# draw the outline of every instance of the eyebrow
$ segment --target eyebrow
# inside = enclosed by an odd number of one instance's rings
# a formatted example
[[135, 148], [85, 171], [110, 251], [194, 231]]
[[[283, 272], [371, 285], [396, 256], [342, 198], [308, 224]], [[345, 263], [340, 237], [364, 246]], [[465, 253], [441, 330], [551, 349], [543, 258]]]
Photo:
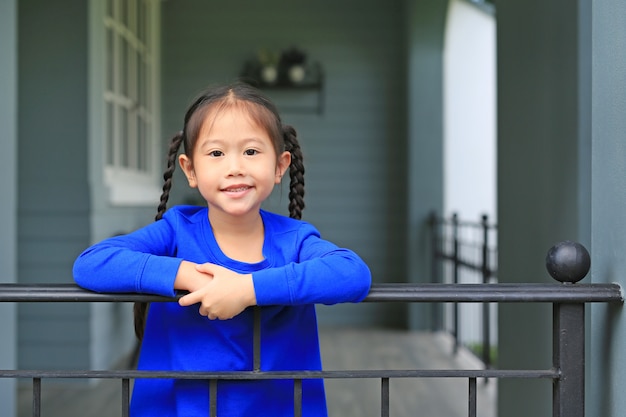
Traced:
[[[201, 138], [198, 149], [204, 149], [210, 146], [223, 146], [232, 141], [218, 138], [210, 139], [202, 140]], [[245, 145], [252, 143], [264, 144], [265, 142], [261, 138], [253, 137], [245, 138], [240, 141]]]

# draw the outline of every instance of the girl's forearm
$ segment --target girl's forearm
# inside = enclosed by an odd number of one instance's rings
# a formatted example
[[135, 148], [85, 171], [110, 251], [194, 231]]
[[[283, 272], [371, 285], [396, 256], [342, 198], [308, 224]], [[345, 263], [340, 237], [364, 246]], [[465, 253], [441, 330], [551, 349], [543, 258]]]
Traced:
[[182, 261], [179, 267], [174, 283], [174, 289], [192, 292], [196, 291], [206, 285], [211, 280], [211, 276], [201, 272], [196, 269], [197, 264], [189, 261]]

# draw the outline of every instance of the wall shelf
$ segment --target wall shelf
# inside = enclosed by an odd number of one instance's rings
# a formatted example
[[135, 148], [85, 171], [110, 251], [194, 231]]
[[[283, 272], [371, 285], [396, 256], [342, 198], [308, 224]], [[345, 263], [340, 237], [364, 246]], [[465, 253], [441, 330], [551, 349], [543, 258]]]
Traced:
[[264, 80], [262, 67], [257, 62], [248, 62], [245, 67], [239, 79], [264, 91], [270, 96], [281, 112], [290, 113], [308, 113], [321, 115], [324, 111], [324, 78], [320, 63], [314, 63], [301, 66], [298, 79], [294, 80], [290, 79], [290, 68], [274, 68], [275, 79], [266, 75], [265, 79], [273, 79], [269, 82]]

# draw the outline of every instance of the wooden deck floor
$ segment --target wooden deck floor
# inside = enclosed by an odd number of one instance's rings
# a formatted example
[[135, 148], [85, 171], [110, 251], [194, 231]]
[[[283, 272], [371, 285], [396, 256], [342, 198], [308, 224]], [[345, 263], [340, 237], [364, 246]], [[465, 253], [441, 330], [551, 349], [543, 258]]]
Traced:
[[[453, 357], [451, 343], [447, 335], [373, 329], [343, 329], [325, 328], [320, 330], [322, 355], [325, 370], [383, 369], [478, 369], [481, 365], [472, 356], [462, 351]], [[408, 379], [390, 380], [390, 417], [420, 416], [425, 417], [459, 417], [468, 415], [468, 381], [464, 379]], [[104, 381], [87, 386], [80, 386], [44, 381], [42, 385], [42, 417], [121, 417], [121, 383], [117, 381]], [[330, 417], [370, 417], [380, 416], [380, 380], [363, 379], [359, 380], [326, 380], [326, 389]], [[478, 385], [477, 414], [483, 417], [495, 417], [495, 400], [496, 380], [485, 384], [479, 380]], [[32, 404], [31, 387], [22, 383], [19, 392], [19, 417], [32, 417]]]

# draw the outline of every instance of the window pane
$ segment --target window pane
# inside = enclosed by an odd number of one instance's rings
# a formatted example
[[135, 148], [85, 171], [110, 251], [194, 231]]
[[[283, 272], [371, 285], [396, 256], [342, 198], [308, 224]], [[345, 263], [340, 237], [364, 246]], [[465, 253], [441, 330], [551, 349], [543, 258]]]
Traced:
[[121, 3], [119, 9], [119, 21], [124, 27], [128, 27], [128, 9], [127, 0], [121, 0]]
[[129, 48], [129, 65], [128, 69], [129, 83], [129, 96], [134, 102], [133, 106], [137, 106], [138, 97], [137, 75], [138, 55], [137, 51], [133, 50]]
[[138, 0], [138, 17], [137, 36], [141, 43], [145, 43], [146, 38], [145, 34], [146, 26], [146, 6], [144, 0]]
[[122, 96], [128, 97], [128, 44], [125, 38], [120, 37], [121, 44], [120, 61], [119, 73], [120, 77], [120, 91], [119, 91]]
[[121, 112], [120, 129], [119, 128], [120, 136], [120, 141], [123, 146], [121, 146], [122, 150], [121, 155], [120, 165], [123, 167], [129, 167], [129, 162], [128, 155], [129, 157], [128, 140], [128, 110], [124, 107], [119, 108]]
[[114, 33], [110, 28], [106, 30], [105, 42], [106, 42], [106, 91], [114, 91], [114, 65], [115, 61], [114, 56]]
[[138, 145], [137, 154], [137, 166], [140, 171], [147, 171], [146, 162], [146, 157], [147, 151], [145, 129], [145, 121], [140, 117], [137, 124], [138, 131], [137, 132]]
[[137, 71], [136, 75], [137, 81], [137, 103], [139, 107], [144, 107], [146, 103], [145, 98], [145, 65], [143, 61], [143, 55], [138, 52], [137, 57], [136, 69]]
[[149, 109], [151, 104], [153, 99], [151, 86], [152, 78], [152, 73], [151, 71], [152, 67], [151, 63], [146, 61], [144, 69], [144, 76], [145, 100], [145, 104], [146, 102]]
[[145, 101], [144, 96], [145, 92], [144, 81], [144, 76], [143, 74], [144, 70], [143, 57], [139, 54], [137, 65], [137, 104], [139, 108], [143, 109], [145, 106]]
[[138, 115], [137, 108], [133, 106], [129, 111], [129, 122], [127, 138], [128, 146], [128, 155], [129, 167], [133, 169], [138, 169], [137, 157], [138, 145], [137, 129], [138, 119]]
[[129, 23], [128, 26], [131, 32], [135, 35], [137, 34], [137, 15], [136, 0], [125, 0], [128, 5], [128, 14], [129, 18], [128, 19]]
[[149, 23], [151, 10], [155, 3], [150, 0], [104, 0], [106, 17], [103, 22], [105, 33], [104, 45], [106, 86], [105, 95], [105, 156], [107, 166], [123, 168], [141, 173], [149, 174], [154, 167], [150, 156], [155, 145], [153, 136], [154, 130], [152, 125], [155, 121], [153, 111], [151, 84], [154, 68], [149, 48], [152, 43], [150, 38], [151, 32]]
[[106, 147], [106, 165], [114, 165], [114, 158], [113, 154], [114, 148], [114, 133], [113, 129], [114, 125], [114, 108], [112, 102], [107, 102], [105, 108], [105, 122], [104, 131]]
[[106, 0], [105, 7], [105, 16], [108, 17], [112, 18], [114, 17], [113, 4], [113, 0]]
[[143, 17], [144, 21], [144, 36], [146, 48], [147, 53], [151, 53], [151, 47], [153, 39], [152, 36], [151, 25], [150, 25], [152, 13], [152, 8], [146, 1], [145, 16]]

